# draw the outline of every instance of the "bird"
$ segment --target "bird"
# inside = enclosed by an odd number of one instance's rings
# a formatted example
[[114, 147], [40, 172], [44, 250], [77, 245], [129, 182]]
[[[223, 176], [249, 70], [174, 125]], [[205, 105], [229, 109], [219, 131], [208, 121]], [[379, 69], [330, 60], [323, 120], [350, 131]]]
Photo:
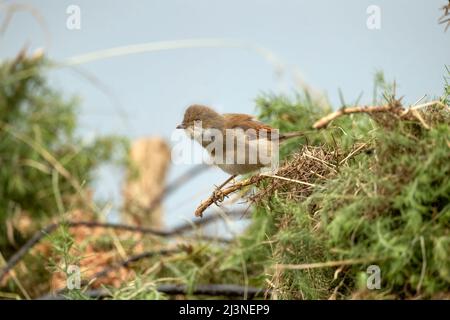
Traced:
[[278, 144], [288, 139], [305, 135], [301, 132], [292, 132], [283, 134], [279, 134], [278, 130], [258, 120], [252, 115], [237, 113], [227, 113], [221, 114], [217, 112], [211, 107], [199, 104], [195, 104], [188, 107], [185, 112], [182, 122], [175, 129], [184, 129], [189, 138], [195, 140], [207, 150], [211, 157], [214, 165], [215, 165], [231, 176], [215, 190], [218, 191], [239, 175], [250, 173], [265, 168], [273, 168], [278, 159]]

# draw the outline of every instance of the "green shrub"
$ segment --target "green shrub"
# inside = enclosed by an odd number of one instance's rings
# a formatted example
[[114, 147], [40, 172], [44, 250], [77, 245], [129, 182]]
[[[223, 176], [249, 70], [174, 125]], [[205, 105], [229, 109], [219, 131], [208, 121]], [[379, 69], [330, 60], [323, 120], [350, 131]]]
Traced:
[[[428, 129], [415, 118], [400, 119], [393, 114], [355, 114], [339, 117], [323, 130], [311, 130], [312, 124], [331, 110], [329, 106], [317, 105], [308, 95], [298, 96], [293, 100], [282, 96], [266, 95], [256, 99], [261, 119], [279, 128], [282, 132], [302, 130], [308, 137], [295, 139], [281, 147], [281, 156], [293, 170], [305, 170], [309, 168], [293, 166], [294, 154], [301, 154], [307, 144], [335, 156], [333, 174], [307, 182], [319, 185], [306, 197], [294, 197], [285, 189], [273, 189], [257, 202], [251, 217], [251, 225], [229, 248], [215, 252], [210, 263], [203, 265], [191, 260], [184, 261], [181, 268], [187, 274], [194, 270], [195, 278], [188, 283], [231, 283], [264, 287], [272, 290], [272, 299], [391, 298], [395, 299], [448, 297], [450, 284], [450, 253], [449, 249], [450, 201], [450, 114], [448, 109], [448, 83], [441, 101], [446, 107], [437, 105], [424, 109], [421, 113]], [[377, 78], [375, 103], [398, 103], [394, 98], [395, 87], [385, 83], [381, 74]], [[367, 268], [373, 264], [379, 266], [381, 273], [381, 290], [368, 290], [366, 283], [368, 277]], [[343, 160], [356, 146], [363, 146], [362, 150]], [[260, 184], [257, 193], [267, 188], [269, 181]], [[169, 272], [166, 276], [180, 276]]]
[[87, 143], [76, 133], [77, 127], [78, 102], [76, 98], [65, 99], [59, 91], [49, 86], [44, 75], [44, 69], [48, 62], [41, 56], [27, 57], [22, 52], [15, 60], [2, 62], [0, 66], [0, 248], [7, 251], [6, 222], [15, 215], [23, 213], [29, 215], [38, 224], [43, 218], [61, 214], [75, 206], [80, 206], [81, 193], [94, 177], [94, 169], [106, 161], [112, 160], [119, 146], [126, 146], [125, 140], [117, 137], [109, 136], [101, 137]]

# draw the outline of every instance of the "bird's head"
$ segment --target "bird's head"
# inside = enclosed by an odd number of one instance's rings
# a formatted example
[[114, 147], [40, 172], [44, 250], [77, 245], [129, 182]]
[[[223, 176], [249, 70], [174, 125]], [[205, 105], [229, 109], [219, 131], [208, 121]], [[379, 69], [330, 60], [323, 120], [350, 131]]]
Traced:
[[200, 105], [190, 105], [185, 112], [183, 120], [181, 124], [177, 126], [177, 129], [193, 130], [194, 126], [198, 126], [204, 129], [214, 129], [223, 130], [224, 124], [224, 118], [218, 113], [212, 109], [206, 106]]

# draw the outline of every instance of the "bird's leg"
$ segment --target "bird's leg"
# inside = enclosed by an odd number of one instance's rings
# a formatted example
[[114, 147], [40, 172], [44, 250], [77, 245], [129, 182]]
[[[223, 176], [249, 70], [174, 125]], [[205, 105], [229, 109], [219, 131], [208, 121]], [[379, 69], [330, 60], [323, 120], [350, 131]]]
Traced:
[[220, 202], [223, 201], [224, 197], [223, 193], [222, 193], [221, 189], [237, 176], [238, 175], [231, 175], [226, 181], [219, 186], [217, 187], [216, 185], [216, 188], [214, 192], [213, 193], [214, 197]]
[[221, 189], [232, 180], [238, 175], [231, 175], [226, 181], [219, 186], [217, 187], [216, 185], [216, 190], [220, 190]]

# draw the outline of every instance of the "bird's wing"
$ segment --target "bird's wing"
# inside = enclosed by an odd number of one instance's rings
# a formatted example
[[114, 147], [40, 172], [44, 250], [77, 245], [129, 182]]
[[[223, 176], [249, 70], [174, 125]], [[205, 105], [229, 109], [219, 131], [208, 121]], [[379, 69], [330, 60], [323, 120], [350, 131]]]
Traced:
[[223, 114], [226, 124], [226, 128], [235, 129], [243, 129], [244, 131], [250, 139], [255, 139], [259, 137], [261, 131], [266, 131], [266, 137], [270, 137], [270, 135], [275, 129], [268, 125], [256, 120], [253, 116], [245, 114], [229, 113], [227, 114]]

